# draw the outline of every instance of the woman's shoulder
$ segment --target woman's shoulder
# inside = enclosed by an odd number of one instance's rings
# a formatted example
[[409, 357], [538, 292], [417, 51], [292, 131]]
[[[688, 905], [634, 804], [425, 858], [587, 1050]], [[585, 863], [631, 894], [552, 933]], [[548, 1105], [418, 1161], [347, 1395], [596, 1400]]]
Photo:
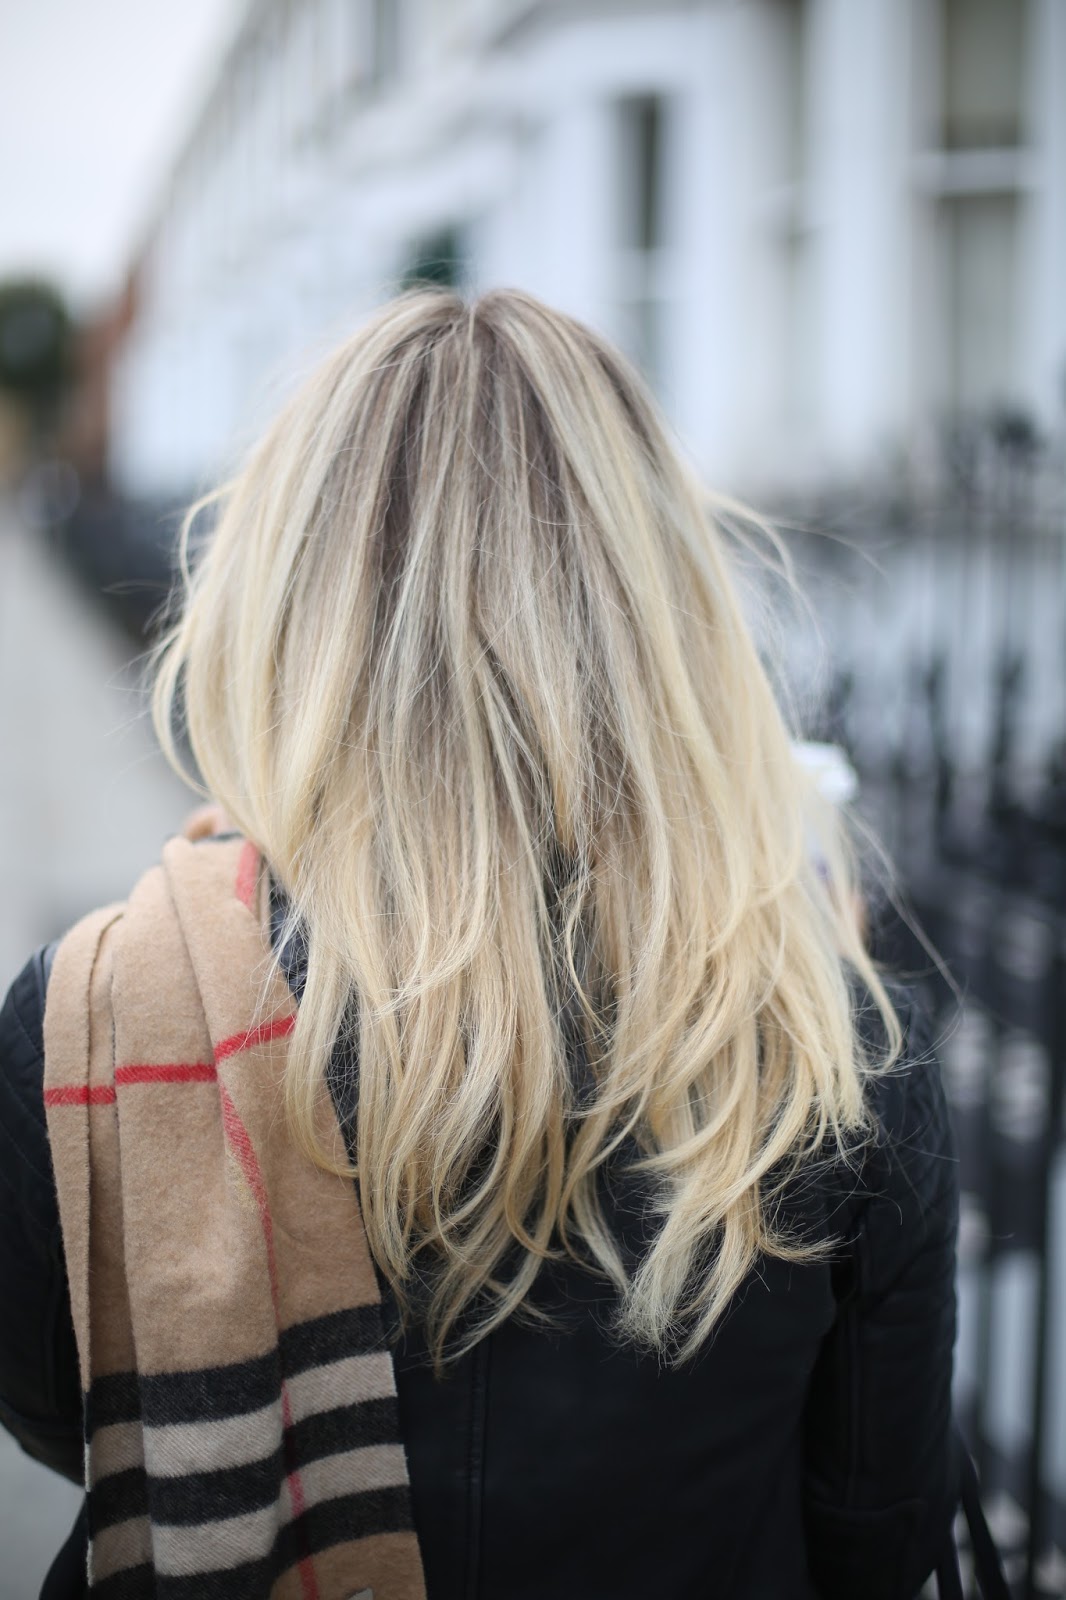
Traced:
[[[906, 1150], [915, 1151], [922, 1140], [939, 1146], [951, 1138], [951, 1126], [942, 1070], [936, 1017], [926, 995], [917, 987], [897, 982], [885, 985], [900, 1024], [901, 1042], [898, 1058], [887, 1068], [874, 1071], [868, 1089], [868, 1101], [874, 1125], [872, 1150], [887, 1154], [894, 1147], [899, 1155]], [[885, 1045], [885, 1027], [879, 1016], [874, 1023], [868, 1012], [860, 1025], [860, 1035], [871, 1043], [874, 1060]]]
[[43, 1175], [50, 1174], [43, 1096], [44, 1049], [43, 1026], [47, 986], [57, 945], [49, 944], [35, 950], [11, 984], [0, 1010], [0, 1126], [7, 1137], [4, 1142], [10, 1146], [9, 1157]]
[[47, 985], [55, 947], [50, 945], [35, 951], [13, 981], [0, 1008], [0, 1302], [11, 1311], [0, 1320], [0, 1422], [31, 1456], [78, 1482], [82, 1467], [81, 1403], [77, 1356], [71, 1319], [44, 1104], [44, 1060], [43, 1025]]
[[[958, 1161], [950, 1111], [945, 1090], [933, 1012], [919, 988], [896, 983], [886, 986], [901, 1025], [902, 1043], [898, 1058], [887, 1068], [874, 1070], [867, 1089], [870, 1129], [856, 1159], [849, 1166], [860, 1222], [870, 1248], [891, 1257], [897, 1246], [910, 1251], [934, 1239], [953, 1240], [958, 1223]], [[884, 1025], [871, 1004], [860, 1010], [859, 1033], [875, 1061], [886, 1044]]]

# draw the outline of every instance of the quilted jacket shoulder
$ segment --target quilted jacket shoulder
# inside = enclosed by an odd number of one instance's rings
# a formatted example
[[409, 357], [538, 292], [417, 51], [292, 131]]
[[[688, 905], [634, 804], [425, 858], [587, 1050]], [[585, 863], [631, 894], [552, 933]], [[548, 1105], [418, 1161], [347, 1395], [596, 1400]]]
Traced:
[[814, 1370], [806, 1416], [806, 1499], [809, 1520], [821, 1531], [811, 1544], [813, 1575], [827, 1596], [861, 1591], [870, 1600], [915, 1593], [928, 1573], [928, 1560], [958, 1499], [960, 1463], [952, 1435], [951, 1378], [956, 1329], [955, 1258], [958, 1223], [958, 1165], [953, 1133], [928, 1016], [905, 991], [893, 994], [904, 1026], [904, 1052], [899, 1062], [873, 1084], [870, 1099], [875, 1127], [847, 1192], [847, 1239], [833, 1270], [839, 1313]]

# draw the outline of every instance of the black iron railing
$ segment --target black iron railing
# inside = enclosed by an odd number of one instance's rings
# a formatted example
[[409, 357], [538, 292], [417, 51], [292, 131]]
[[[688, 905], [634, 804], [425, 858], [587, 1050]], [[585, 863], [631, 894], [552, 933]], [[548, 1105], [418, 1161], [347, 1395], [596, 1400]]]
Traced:
[[946, 697], [951, 660], [941, 652], [921, 671], [903, 672], [912, 689], [902, 739], [882, 752], [853, 718], [863, 682], [860, 661], [838, 673], [823, 732], [845, 742], [861, 771], [870, 815], [890, 843], [903, 889], [903, 912], [884, 903], [874, 908], [875, 944], [881, 957], [922, 984], [934, 1013], [959, 1146], [964, 1222], [960, 1246], [960, 1410], [979, 1467], [986, 1501], [1016, 1594], [1028, 1600], [1066, 1594], [1066, 794], [1060, 744], [1049, 738], [1042, 762], [1024, 767], [1018, 756], [1026, 716], [1027, 657], [1021, 650], [989, 663], [987, 758], [983, 768], [957, 759]]

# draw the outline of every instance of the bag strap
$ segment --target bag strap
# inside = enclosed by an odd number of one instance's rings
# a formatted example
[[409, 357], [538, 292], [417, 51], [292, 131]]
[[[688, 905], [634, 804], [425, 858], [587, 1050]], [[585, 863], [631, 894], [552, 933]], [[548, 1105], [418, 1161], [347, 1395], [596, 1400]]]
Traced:
[[975, 1464], [968, 1450], [962, 1446], [962, 1478], [961, 1497], [963, 1510], [969, 1527], [975, 1574], [984, 1600], [1010, 1600], [1010, 1592], [997, 1548], [983, 1510]]
[[[982, 1600], [1011, 1600], [1010, 1592], [999, 1555], [981, 1503], [980, 1490], [975, 1463], [956, 1426], [954, 1432], [960, 1468], [960, 1504], [968, 1526], [975, 1578]], [[965, 1600], [955, 1539], [952, 1531], [936, 1570], [937, 1593], [940, 1600]]]
[[948, 1539], [943, 1553], [935, 1569], [936, 1584], [938, 1600], [965, 1600], [957, 1549], [953, 1533]]

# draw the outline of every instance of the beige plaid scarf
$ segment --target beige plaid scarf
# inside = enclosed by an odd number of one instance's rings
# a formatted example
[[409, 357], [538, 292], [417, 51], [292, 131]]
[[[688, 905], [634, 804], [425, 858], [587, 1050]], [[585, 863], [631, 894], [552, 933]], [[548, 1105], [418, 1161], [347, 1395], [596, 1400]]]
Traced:
[[200, 841], [173, 839], [127, 901], [79, 922], [58, 949], [47, 994], [45, 1096], [85, 1402], [90, 1590], [101, 1600], [350, 1600], [419, 1600], [425, 1593], [378, 1289], [353, 1184], [316, 1169], [292, 1146], [279, 1092], [294, 1015], [292, 995], [270, 968], [267, 874], [254, 847], [233, 837]]

